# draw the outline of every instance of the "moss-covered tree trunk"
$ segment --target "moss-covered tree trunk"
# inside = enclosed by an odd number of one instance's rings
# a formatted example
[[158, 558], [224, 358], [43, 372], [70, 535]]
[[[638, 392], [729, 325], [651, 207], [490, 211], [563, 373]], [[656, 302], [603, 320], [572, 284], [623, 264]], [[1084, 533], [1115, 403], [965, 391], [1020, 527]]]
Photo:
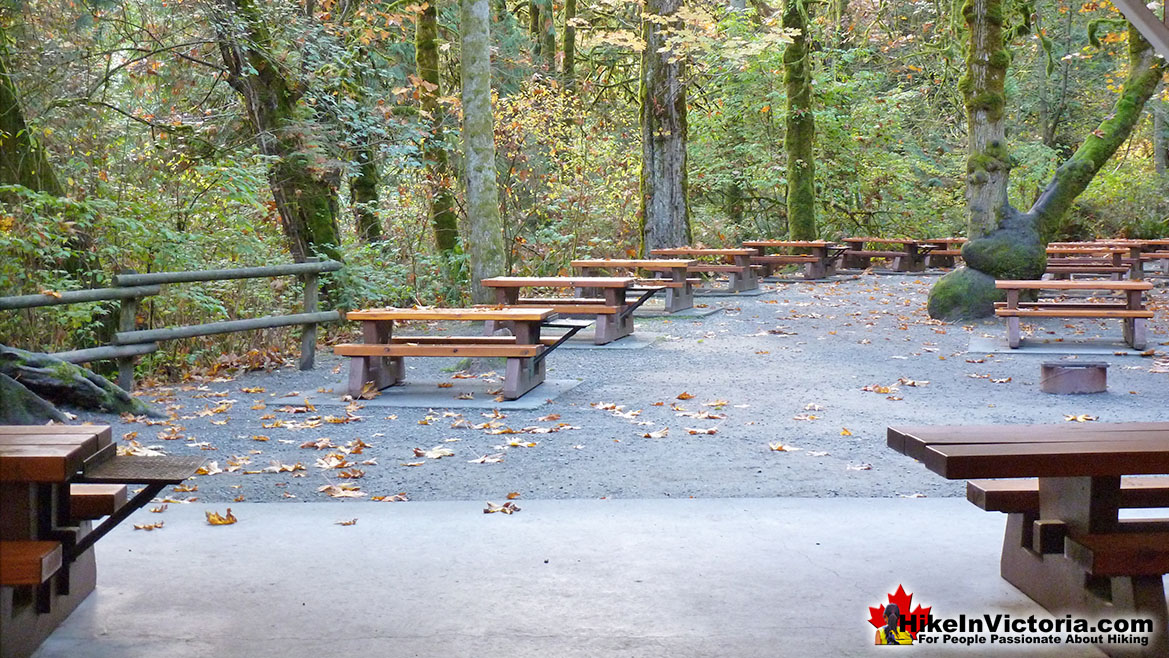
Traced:
[[556, 59], [557, 47], [556, 43], [555, 8], [553, 0], [537, 0], [540, 7], [539, 18], [539, 32], [537, 36], [541, 43], [539, 53], [541, 57], [543, 66], [550, 75], [554, 75], [556, 71]]
[[307, 112], [297, 106], [303, 92], [284, 65], [276, 59], [275, 45], [259, 11], [251, 0], [217, 0], [213, 14], [218, 44], [228, 73], [227, 82], [241, 95], [261, 153], [274, 159], [269, 171], [269, 184], [293, 258], [298, 262], [316, 254], [341, 261], [337, 193], [341, 172], [330, 160], [322, 137], [313, 135], [307, 122]]
[[1165, 174], [1169, 169], [1169, 122], [1166, 115], [1166, 102], [1158, 97], [1153, 100], [1154, 106], [1154, 138], [1153, 142], [1155, 171], [1159, 174]]
[[491, 101], [491, 54], [489, 0], [461, 0], [461, 16], [460, 21], [461, 43], [463, 128], [468, 242], [467, 248], [472, 278], [472, 297], [477, 303], [493, 302], [491, 291], [480, 284], [482, 279], [504, 274], [505, 252], [496, 178], [493, 120]]
[[565, 0], [564, 11], [563, 51], [562, 68], [562, 83], [570, 90], [575, 90], [576, 86], [575, 73], [576, 30], [574, 25], [577, 9], [577, 0]]
[[786, 105], [784, 149], [787, 161], [787, 193], [786, 198], [789, 233], [792, 239], [811, 240], [817, 238], [814, 153], [815, 126], [812, 103], [812, 72], [809, 49], [808, 26], [808, 10], [810, 3], [806, 0], [785, 0], [783, 28], [798, 31], [787, 46], [783, 56]]
[[970, 32], [967, 59], [967, 72], [960, 84], [966, 103], [970, 144], [967, 168], [968, 241], [962, 251], [966, 265], [942, 277], [930, 292], [929, 311], [931, 317], [949, 319], [983, 317], [993, 314], [993, 302], [1002, 297], [994, 287], [995, 279], [1039, 278], [1045, 268], [1045, 253], [1039, 230], [1049, 233], [1059, 224], [1076, 198], [1083, 192], [1097, 173], [1129, 136], [1139, 120], [1145, 103], [1154, 94], [1166, 64], [1131, 25], [1128, 31], [1129, 72], [1120, 95], [1107, 118], [1087, 136], [1074, 154], [1062, 165], [1028, 212], [1021, 212], [1010, 206], [1007, 197], [1010, 164], [1003, 119], [1005, 102], [1004, 81], [1010, 58], [1003, 40], [1003, 0], [968, 0], [963, 10]]
[[643, 21], [643, 36], [646, 46], [642, 54], [639, 94], [640, 98], [640, 116], [643, 156], [640, 176], [642, 247], [645, 253], [657, 248], [675, 247], [689, 243], [691, 238], [687, 192], [687, 135], [686, 92], [683, 60], [667, 46], [667, 36], [671, 30], [680, 30], [682, 26], [676, 15], [682, 0], [647, 0], [645, 7], [647, 19]]
[[378, 188], [380, 181], [380, 171], [376, 157], [376, 149], [366, 142], [356, 153], [357, 169], [350, 177], [350, 197], [357, 233], [366, 244], [381, 241], [383, 234], [381, 222], [376, 211], [379, 197]]
[[437, 8], [434, 1], [426, 4], [417, 21], [415, 39], [415, 53], [418, 77], [421, 81], [419, 88], [419, 103], [423, 119], [428, 122], [430, 130], [424, 137], [421, 150], [425, 164], [425, 173], [429, 197], [429, 214], [435, 237], [435, 243], [440, 252], [449, 257], [458, 248], [458, 230], [451, 169], [443, 131], [444, 113], [437, 99], [441, 96], [441, 82], [439, 71], [438, 31]]
[[158, 412], [104, 378], [83, 367], [63, 361], [50, 355], [29, 352], [0, 344], [0, 423], [21, 424], [39, 423], [49, 420], [65, 420], [53, 403], [113, 413], [145, 414], [159, 416]]
[[64, 192], [48, 160], [45, 150], [29, 129], [25, 122], [16, 86], [10, 74], [7, 36], [0, 22], [0, 184], [18, 185], [55, 196], [64, 196]]

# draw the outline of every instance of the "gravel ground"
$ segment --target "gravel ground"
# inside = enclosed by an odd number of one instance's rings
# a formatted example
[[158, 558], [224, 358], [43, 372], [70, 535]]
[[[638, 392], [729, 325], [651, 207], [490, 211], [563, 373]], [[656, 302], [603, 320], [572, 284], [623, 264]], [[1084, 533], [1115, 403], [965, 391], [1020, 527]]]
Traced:
[[[244, 374], [233, 380], [150, 389], [141, 394], [173, 415], [163, 424], [85, 413], [79, 420], [114, 424], [116, 436], [173, 454], [201, 454], [226, 471], [189, 481], [198, 491], [167, 492], [170, 499], [208, 502], [329, 501], [322, 486], [357, 486], [344, 501], [403, 493], [411, 500], [499, 500], [510, 491], [528, 498], [831, 497], [962, 496], [962, 482], [949, 482], [885, 447], [886, 426], [914, 424], [1066, 423], [1066, 416], [1089, 415], [1103, 422], [1165, 420], [1169, 393], [1164, 354], [1169, 337], [1164, 280], [1159, 281], [1151, 302], [1159, 315], [1148, 334], [1157, 356], [1079, 355], [1074, 358], [1110, 362], [1108, 393], [1058, 397], [1039, 391], [1040, 363], [1060, 356], [967, 352], [973, 337], [1003, 337], [1003, 321], [951, 325], [927, 319], [924, 301], [935, 276], [867, 274], [829, 282], [765, 284], [766, 295], [701, 299], [723, 311], [701, 319], [637, 319], [637, 334], [658, 339], [646, 349], [559, 349], [548, 358], [548, 379], [580, 379], [580, 384], [536, 410], [420, 409], [336, 404], [305, 410], [304, 392], [341, 397], [344, 363], [322, 348], [314, 372], [292, 369]], [[1119, 321], [1054, 321], [1036, 325], [1035, 336], [1067, 336], [1068, 341], [1120, 336]], [[450, 380], [453, 359], [413, 359], [407, 377], [422, 386]], [[319, 468], [317, 462], [349, 461], [363, 476], [343, 479], [344, 468]], [[359, 454], [300, 446], [309, 442], [342, 446], [368, 444]], [[413, 453], [440, 447], [454, 455], [434, 460]], [[558, 432], [490, 433], [513, 428], [558, 428]], [[302, 465], [302, 471], [262, 472], [274, 465]], [[476, 458], [493, 455], [502, 461], [473, 463]], [[716, 432], [692, 435], [688, 427]], [[768, 444], [781, 444], [791, 450], [775, 451]]]

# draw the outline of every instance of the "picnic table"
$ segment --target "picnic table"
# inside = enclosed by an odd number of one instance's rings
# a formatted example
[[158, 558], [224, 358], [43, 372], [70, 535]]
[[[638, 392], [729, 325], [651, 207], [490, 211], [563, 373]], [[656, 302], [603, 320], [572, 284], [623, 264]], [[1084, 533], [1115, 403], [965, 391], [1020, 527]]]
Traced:
[[[495, 290], [498, 304], [502, 306], [537, 306], [550, 308], [561, 315], [590, 315], [595, 316], [594, 344], [603, 345], [632, 334], [634, 330], [633, 311], [664, 287], [641, 287], [642, 294], [637, 300], [629, 301], [625, 294], [634, 288], [637, 277], [598, 277], [572, 276], [568, 277], [496, 277], [481, 280], [482, 285]], [[527, 288], [548, 289], [600, 290], [601, 297], [578, 296], [574, 297], [521, 297], [520, 291]], [[491, 333], [501, 325], [490, 321], [484, 331]]]
[[[925, 258], [936, 246], [930, 241], [922, 241], [914, 239], [901, 238], [849, 237], [839, 240], [848, 247], [842, 254], [841, 266], [847, 268], [867, 268], [873, 258], [881, 258], [892, 259], [892, 269], [901, 272], [920, 272], [925, 270]], [[882, 245], [894, 247], [890, 249], [866, 250], [865, 244]]]
[[1124, 254], [1128, 252], [1128, 248], [1099, 244], [1085, 245], [1047, 245], [1046, 250], [1047, 260], [1046, 273], [1058, 279], [1066, 279], [1074, 274], [1107, 275], [1115, 281], [1127, 276], [1138, 280], [1142, 278], [1138, 251], [1138, 258], [1125, 258]]
[[[1018, 348], [1021, 342], [1020, 317], [1107, 318], [1117, 318], [1122, 320], [1124, 341], [1134, 349], [1143, 350], [1147, 344], [1145, 321], [1153, 316], [1153, 312], [1145, 308], [1142, 293], [1152, 289], [1151, 283], [1143, 281], [1081, 281], [1059, 280], [996, 280], [996, 288], [1007, 291], [1006, 302], [995, 302], [995, 312], [997, 316], [1007, 318], [1008, 343], [1011, 348]], [[1020, 302], [1020, 291], [1041, 291], [1042, 290], [1080, 291], [1092, 292], [1117, 293], [1124, 294], [1124, 300], [1116, 301], [1100, 300]]]
[[954, 267], [956, 259], [961, 258], [961, 248], [967, 242], [967, 238], [952, 237], [948, 238], [935, 238], [920, 240], [921, 244], [932, 246], [925, 257], [925, 267]]
[[[693, 284], [700, 282], [700, 279], [688, 277], [688, 268], [697, 265], [697, 261], [685, 259], [581, 259], [571, 261], [571, 266], [582, 276], [601, 276], [618, 272], [624, 272], [634, 274], [644, 271], [651, 273], [652, 278], [638, 278], [634, 287], [627, 289], [635, 292], [648, 290], [655, 287], [665, 287], [664, 309], [668, 314], [693, 308]], [[599, 293], [597, 289], [582, 289], [582, 294]]]
[[[835, 274], [835, 263], [845, 248], [825, 241], [777, 240], [754, 240], [743, 242], [744, 247], [756, 250], [756, 254], [750, 258], [750, 263], [764, 266], [763, 275], [770, 275], [778, 265], [799, 264], [803, 266], [804, 279], [821, 279]], [[784, 250], [788, 253], [768, 253], [773, 249]], [[792, 253], [791, 250], [807, 251], [805, 253]]]
[[[136, 510], [150, 502], [165, 486], [179, 483], [191, 476], [204, 460], [200, 457], [141, 457], [117, 455], [110, 426], [0, 426], [0, 639], [0, 656], [29, 655], [96, 586], [96, 563], [92, 549], [95, 543]], [[125, 485], [142, 483], [146, 487], [129, 499]], [[92, 522], [107, 517], [95, 527]]]
[[[506, 357], [505, 381], [502, 394], [505, 399], [516, 399], [545, 381], [545, 356], [564, 340], [541, 339], [540, 328], [557, 314], [552, 308], [387, 308], [352, 311], [347, 314], [347, 319], [361, 322], [363, 343], [335, 345], [334, 353], [351, 358], [347, 391], [354, 397], [404, 382], [406, 357]], [[505, 322], [512, 331], [512, 336], [394, 335], [394, 322], [427, 321]]]
[[[1121, 520], [1119, 509], [1169, 507], [1169, 478], [1121, 478], [1169, 474], [1169, 423], [1119, 423], [1076, 425], [923, 426], [887, 428], [887, 447], [918, 460], [932, 471], [948, 479], [970, 479], [967, 498], [984, 509], [1009, 513], [1000, 565], [1003, 578], [1053, 613], [1152, 618], [1155, 632], [1148, 645], [1100, 646], [1109, 655], [1169, 656], [1169, 618], [1162, 576], [1169, 571], [1169, 520]], [[983, 480], [979, 478], [1011, 478], [1007, 480]]]
[[757, 250], [750, 248], [708, 248], [684, 246], [684, 247], [653, 249], [650, 254], [657, 257], [677, 257], [694, 259], [700, 261], [688, 268], [688, 273], [711, 274], [726, 273], [729, 278], [728, 292], [744, 292], [758, 289], [758, 278], [750, 258], [758, 254]]

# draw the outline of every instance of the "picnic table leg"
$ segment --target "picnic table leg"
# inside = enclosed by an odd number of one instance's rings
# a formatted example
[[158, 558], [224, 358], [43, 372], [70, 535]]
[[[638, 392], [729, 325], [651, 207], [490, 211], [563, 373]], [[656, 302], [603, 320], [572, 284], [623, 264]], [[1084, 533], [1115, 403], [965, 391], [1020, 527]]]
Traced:
[[[506, 306], [518, 304], [519, 294], [519, 288], [494, 288], [497, 304], [501, 306]], [[513, 323], [504, 321], [488, 320], [484, 322], [484, 336], [491, 336], [501, 329], [510, 329], [514, 331]]]
[[821, 279], [827, 277], [831, 265], [828, 261], [827, 248], [823, 247], [816, 247], [811, 249], [811, 254], [818, 259], [814, 262], [804, 264], [804, 279]]
[[[529, 357], [510, 357], [506, 360], [504, 387], [502, 395], [507, 400], [515, 400], [545, 381], [546, 370], [545, 359], [536, 359]], [[517, 344], [526, 345], [540, 345], [540, 322], [513, 322], [513, 330], [516, 336]]]
[[744, 269], [741, 278], [736, 279], [733, 273], [731, 280], [733, 290], [740, 292], [754, 290], [758, 289], [758, 279], [750, 261], [750, 256], [734, 256], [734, 263]]
[[[603, 345], [632, 334], [634, 330], [633, 315], [629, 313], [620, 319], [618, 314], [597, 314], [595, 325], [594, 344]], [[625, 289], [619, 288], [607, 288], [605, 292], [606, 305], [613, 306], [623, 309], [625, 305]]]
[[[1020, 328], [1020, 318], [1016, 316], [1010, 316], [1006, 318], [1007, 322], [1007, 332], [1008, 346], [1013, 349], [1019, 347], [1021, 341]], [[1007, 291], [1006, 309], [1018, 309], [1020, 291], [1013, 289]]]
[[693, 306], [693, 289], [691, 284], [687, 280], [686, 268], [683, 267], [679, 268], [674, 268], [669, 271], [670, 282], [680, 282], [683, 286], [679, 288], [667, 288], [665, 300], [665, 311], [669, 313], [673, 313], [694, 307]]
[[[1123, 318], [1124, 341], [1136, 350], [1144, 350], [1147, 346], [1146, 323], [1145, 318]], [[1140, 310], [1144, 309], [1142, 291], [1136, 290], [1134, 291], [1126, 291], [1126, 307], [1130, 310]]]
[[[348, 387], [349, 394], [356, 398], [362, 393], [367, 382], [372, 382], [376, 391], [392, 385], [404, 379], [404, 363], [402, 357], [350, 356]], [[392, 336], [392, 321], [367, 320], [362, 322], [363, 343], [383, 345], [389, 344]]]

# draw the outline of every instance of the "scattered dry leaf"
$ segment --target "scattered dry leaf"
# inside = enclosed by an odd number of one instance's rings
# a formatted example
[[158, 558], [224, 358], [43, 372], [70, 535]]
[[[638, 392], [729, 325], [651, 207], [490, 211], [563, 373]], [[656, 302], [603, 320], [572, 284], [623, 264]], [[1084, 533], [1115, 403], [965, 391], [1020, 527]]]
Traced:
[[228, 525], [237, 523], [237, 519], [232, 513], [231, 508], [227, 508], [226, 514], [222, 516], [215, 512], [209, 510], [205, 512], [207, 523], [211, 525]]

